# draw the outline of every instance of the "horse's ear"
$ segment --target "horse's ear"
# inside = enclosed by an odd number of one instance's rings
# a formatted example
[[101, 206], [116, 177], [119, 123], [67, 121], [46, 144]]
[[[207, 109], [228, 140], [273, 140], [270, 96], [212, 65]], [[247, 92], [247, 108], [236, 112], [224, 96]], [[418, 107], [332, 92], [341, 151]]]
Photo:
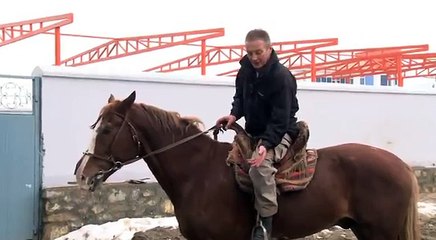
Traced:
[[132, 102], [129, 104], [133, 104], [136, 98], [136, 91], [134, 91], [123, 101], [128, 101]]
[[113, 94], [110, 94], [110, 97], [108, 99], [108, 103], [113, 103], [111, 102], [115, 101], [115, 96], [114, 98]]
[[124, 113], [128, 110], [135, 101], [136, 97], [136, 91], [133, 91], [128, 97], [121, 102], [119, 107], [121, 112]]

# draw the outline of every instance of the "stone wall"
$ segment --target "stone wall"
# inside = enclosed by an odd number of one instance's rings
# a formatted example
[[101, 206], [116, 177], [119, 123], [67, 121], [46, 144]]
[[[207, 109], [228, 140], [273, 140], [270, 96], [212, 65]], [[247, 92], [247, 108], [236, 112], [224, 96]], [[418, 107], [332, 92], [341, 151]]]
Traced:
[[415, 175], [417, 176], [420, 187], [420, 192], [423, 193], [436, 193], [436, 167], [414, 167]]
[[84, 225], [91, 224], [100, 224], [111, 221], [115, 221], [122, 218], [133, 218], [167, 216], [173, 216], [173, 207], [165, 193], [157, 183], [132, 184], [126, 183], [117, 183], [113, 184], [104, 184], [101, 190], [91, 193], [87, 191], [79, 190], [77, 186], [73, 186], [49, 188], [43, 190], [43, 214], [42, 218], [43, 226], [43, 240], [51, 240], [77, 229]]
[[[111, 221], [117, 221], [118, 219], [127, 217], [132, 218], [170, 216], [174, 214], [172, 205], [158, 183], [130, 184], [126, 183], [104, 184], [102, 189], [93, 193], [80, 190], [75, 186], [62, 187], [43, 189], [43, 240], [51, 240], [77, 229], [84, 225], [91, 224], [100, 224]], [[436, 192], [436, 167], [432, 168], [415, 167], [415, 173], [418, 178], [421, 192]]]

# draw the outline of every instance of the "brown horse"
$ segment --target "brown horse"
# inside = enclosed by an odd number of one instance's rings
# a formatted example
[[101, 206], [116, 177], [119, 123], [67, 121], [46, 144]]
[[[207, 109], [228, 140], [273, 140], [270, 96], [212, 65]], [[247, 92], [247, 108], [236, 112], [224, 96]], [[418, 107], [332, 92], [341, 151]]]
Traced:
[[[193, 119], [180, 117], [177, 113], [165, 111], [156, 107], [140, 103], [135, 103], [136, 96], [134, 92], [123, 101], [117, 100], [111, 95], [106, 106], [102, 108], [97, 122], [93, 125], [94, 135], [88, 150], [76, 166], [75, 172], [78, 183], [81, 187], [93, 191], [114, 172], [124, 165], [143, 158], [173, 204], [181, 233], [189, 240], [249, 240], [256, 218], [252, 196], [242, 191], [235, 182], [234, 170], [225, 164], [225, 160], [232, 147], [229, 143], [218, 142], [200, 130]], [[410, 167], [390, 152], [374, 147], [358, 144], [345, 144], [318, 149], [317, 169], [311, 182], [305, 190], [283, 193], [278, 196], [279, 211], [273, 218], [273, 237], [279, 239], [289, 239], [307, 236], [336, 225], [351, 229], [358, 239], [378, 240], [376, 239], [420, 239], [417, 213], [418, 186], [416, 178]], [[173, 145], [178, 140], [184, 140], [183, 144]]]

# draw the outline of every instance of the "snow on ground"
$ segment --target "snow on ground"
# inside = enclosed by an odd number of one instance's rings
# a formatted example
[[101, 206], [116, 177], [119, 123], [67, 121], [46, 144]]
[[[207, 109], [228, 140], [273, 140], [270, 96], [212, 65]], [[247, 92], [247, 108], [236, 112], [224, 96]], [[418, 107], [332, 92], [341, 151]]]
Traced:
[[100, 225], [95, 225], [93, 224], [84, 226], [79, 229], [69, 233], [54, 240], [131, 240], [135, 232], [144, 231], [157, 227], [170, 227], [177, 228], [178, 224], [175, 217], [165, 217], [163, 218], [124, 218], [117, 221], [112, 222], [108, 222]]
[[[69, 233], [54, 240], [131, 240], [135, 232], [144, 231], [160, 226], [161, 227], [168, 227], [177, 228], [178, 224], [175, 217], [165, 217], [163, 218], [124, 218], [113, 222], [109, 222], [99, 225], [86, 225], [77, 230]], [[419, 213], [429, 218], [436, 218], [436, 203], [424, 202], [418, 202], [418, 209]], [[330, 230], [322, 230], [326, 232]]]
[[419, 213], [424, 215], [425, 216], [429, 218], [435, 218], [436, 216], [436, 203], [426, 202], [418, 202], [418, 209]]

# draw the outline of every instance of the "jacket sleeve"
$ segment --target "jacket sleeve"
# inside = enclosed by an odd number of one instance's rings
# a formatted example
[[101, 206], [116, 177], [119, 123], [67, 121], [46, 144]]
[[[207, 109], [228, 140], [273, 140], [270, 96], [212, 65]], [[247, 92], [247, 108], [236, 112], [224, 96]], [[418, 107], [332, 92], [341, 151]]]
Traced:
[[240, 71], [239, 70], [235, 80], [235, 93], [233, 97], [232, 107], [230, 113], [231, 115], [235, 116], [237, 120], [241, 118], [244, 114], [243, 113], [243, 85]]
[[262, 144], [267, 150], [276, 147], [281, 141], [285, 133], [287, 132], [289, 124], [289, 119], [291, 112], [291, 105], [295, 96], [296, 89], [290, 89], [291, 81], [293, 76], [290, 74], [279, 74], [278, 85], [277, 89], [272, 93], [271, 100], [272, 110], [270, 122], [267, 125], [265, 132], [261, 136]]

